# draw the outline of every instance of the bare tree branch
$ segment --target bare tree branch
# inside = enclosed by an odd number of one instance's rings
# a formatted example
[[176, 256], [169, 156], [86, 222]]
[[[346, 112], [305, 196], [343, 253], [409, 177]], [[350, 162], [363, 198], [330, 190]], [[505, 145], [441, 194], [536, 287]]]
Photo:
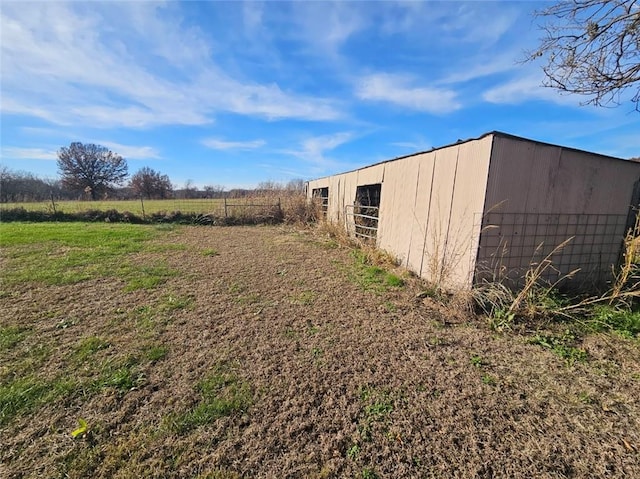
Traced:
[[544, 33], [536, 50], [527, 52], [526, 61], [542, 59], [547, 62], [543, 68], [546, 78], [544, 85], [565, 92], [583, 95], [589, 98], [583, 103], [601, 106], [619, 105], [626, 97], [622, 95], [630, 89], [632, 93], [631, 100], [637, 111], [640, 104], [640, 2], [636, 0], [562, 0], [552, 6], [536, 12], [535, 16], [543, 21], [541, 28]]
[[145, 197], [149, 199], [155, 198], [160, 199], [168, 198], [171, 194], [172, 190], [172, 185], [169, 177], [148, 167], [144, 167], [132, 176], [130, 183], [130, 187], [135, 191], [137, 195]]

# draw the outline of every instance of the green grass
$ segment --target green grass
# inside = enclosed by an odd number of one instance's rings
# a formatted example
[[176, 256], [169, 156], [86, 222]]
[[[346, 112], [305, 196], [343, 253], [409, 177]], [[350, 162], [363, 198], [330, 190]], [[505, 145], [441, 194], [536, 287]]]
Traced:
[[470, 359], [471, 364], [475, 367], [480, 368], [485, 365], [485, 361], [484, 360], [481, 356], [477, 355], [473, 355]]
[[359, 394], [362, 405], [357, 427], [358, 435], [358, 440], [354, 443], [365, 442], [372, 442], [374, 431], [380, 427], [375, 425], [380, 423], [383, 431], [386, 431], [389, 415], [395, 410], [395, 400], [391, 391], [386, 389], [380, 389], [368, 386], [364, 386], [359, 389]]
[[[219, 210], [224, 208], [224, 200], [203, 199], [183, 200], [172, 199], [162, 200], [148, 200], [144, 199], [144, 211], [146, 215], [166, 211], [170, 212], [174, 211], [200, 213], [205, 213]], [[114, 210], [121, 212], [127, 211], [142, 217], [142, 204], [139, 199], [135, 200], [86, 201], [55, 201], [57, 212], [74, 213], [92, 210], [97, 210], [101, 211]], [[26, 203], [4, 203], [0, 205], [0, 210], [18, 208], [23, 208], [29, 211], [53, 211], [51, 201], [46, 202]], [[234, 205], [241, 200], [233, 200]]]
[[307, 305], [305, 306], [312, 305], [316, 298], [316, 294], [314, 291], [306, 290], [295, 294], [290, 297], [290, 301], [292, 304]]
[[587, 322], [590, 329], [596, 331], [611, 331], [629, 339], [640, 338], [640, 311], [635, 311], [616, 308], [606, 305], [599, 305], [594, 307]]
[[169, 268], [164, 260], [159, 259], [142, 264], [126, 260], [129, 256], [149, 248], [149, 241], [161, 234], [150, 226], [115, 224], [43, 223], [0, 223], [0, 247], [4, 255], [9, 261], [3, 277], [6, 284], [29, 283], [43, 283], [49, 285], [75, 284], [87, 280], [105, 277], [118, 277], [126, 281], [126, 291], [154, 288], [175, 275], [176, 271]]
[[76, 387], [75, 382], [65, 378], [61, 378], [54, 381], [45, 381], [33, 375], [18, 377], [0, 384], [0, 426], [8, 423], [19, 416], [26, 414], [47, 403], [52, 402], [63, 396], [69, 395]]
[[241, 379], [234, 373], [224, 366], [220, 366], [197, 384], [196, 391], [199, 397], [198, 403], [190, 410], [182, 414], [174, 415], [168, 419], [170, 429], [180, 434], [188, 432], [193, 429], [210, 423], [221, 417], [230, 416], [246, 410], [252, 404], [252, 395], [250, 385]]
[[9, 326], [5, 327], [0, 327], [0, 352], [5, 351], [11, 349], [15, 346], [26, 337], [28, 333], [27, 329], [15, 326]]
[[404, 280], [396, 275], [391, 273], [380, 267], [372, 264], [366, 252], [356, 249], [351, 254], [354, 262], [351, 274], [352, 279], [364, 289], [379, 292], [388, 290], [390, 288], [398, 288], [404, 286]]
[[75, 360], [79, 362], [84, 362], [91, 358], [95, 353], [101, 350], [106, 349], [110, 346], [109, 342], [101, 338], [94, 336], [83, 339], [75, 350], [73, 355]]
[[577, 362], [585, 362], [588, 358], [587, 353], [584, 349], [573, 346], [577, 339], [576, 336], [569, 331], [567, 331], [562, 335], [546, 335], [536, 334], [529, 342], [543, 347], [550, 350], [563, 359], [568, 365], [572, 365]]
[[129, 356], [115, 360], [103, 362], [98, 378], [93, 381], [90, 386], [90, 390], [95, 392], [103, 389], [112, 388], [122, 393], [124, 393], [138, 386], [142, 385], [145, 381], [144, 375], [138, 368], [139, 359], [134, 356]]
[[148, 345], [142, 348], [142, 351], [145, 357], [148, 361], [153, 362], [159, 361], [167, 357], [168, 352], [168, 348], [163, 345], [159, 345], [151, 344], [153, 345]]
[[138, 306], [134, 308], [128, 313], [128, 317], [133, 321], [137, 330], [147, 336], [151, 333], [157, 333], [161, 332], [162, 328], [167, 325], [172, 321], [172, 313], [176, 311], [190, 308], [195, 300], [192, 296], [186, 295], [178, 295], [174, 293], [169, 293], [162, 296], [156, 304]]

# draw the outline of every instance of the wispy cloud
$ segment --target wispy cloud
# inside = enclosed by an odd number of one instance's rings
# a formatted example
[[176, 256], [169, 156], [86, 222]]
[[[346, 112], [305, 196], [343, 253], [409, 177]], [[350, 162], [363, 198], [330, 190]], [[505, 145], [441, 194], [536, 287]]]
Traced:
[[507, 80], [503, 83], [487, 90], [482, 94], [482, 98], [489, 103], [504, 104], [520, 104], [532, 100], [543, 100], [565, 105], [572, 105], [577, 106], [579, 103], [575, 96], [562, 95], [555, 90], [547, 87], [542, 86], [542, 78], [537, 72], [532, 74], [521, 76]]
[[3, 158], [22, 160], [46, 160], [48, 161], [57, 159], [57, 152], [56, 150], [41, 148], [31, 148], [9, 147], [3, 147], [1, 151]]
[[156, 148], [149, 146], [141, 146], [127, 145], [106, 141], [94, 141], [94, 143], [104, 146], [126, 159], [140, 160], [145, 159], [157, 159], [162, 158]]
[[265, 145], [265, 141], [260, 139], [256, 140], [244, 141], [228, 141], [215, 138], [208, 138], [201, 141], [201, 143], [206, 147], [217, 150], [247, 150], [256, 149], [261, 147]]
[[[141, 2], [121, 2], [104, 4], [56, 3], [39, 4], [21, 3], [6, 3], [0, 13], [0, 25], [2, 29], [1, 53], [3, 62], [3, 112], [35, 117], [60, 125], [90, 125], [98, 127], [149, 127], [159, 125], [200, 125], [212, 122], [217, 113], [228, 112], [270, 119], [290, 118], [321, 121], [339, 118], [342, 114], [337, 104], [331, 100], [284, 90], [277, 84], [235, 78], [214, 62], [212, 39], [197, 27], [183, 28], [178, 5]], [[150, 52], [155, 58], [155, 64], [148, 61]], [[117, 32], [110, 26], [118, 24]]]
[[513, 50], [505, 53], [488, 55], [479, 55], [474, 58], [465, 58], [465, 63], [460, 65], [454, 66], [452, 70], [436, 81], [437, 85], [448, 85], [467, 82], [488, 76], [515, 70], [519, 68], [516, 62], [517, 55]]
[[315, 172], [319, 172], [333, 166], [338, 165], [336, 161], [325, 154], [352, 140], [354, 136], [352, 132], [338, 132], [340, 133], [310, 137], [302, 141], [299, 148], [294, 150], [283, 150], [282, 153], [288, 154], [313, 165], [316, 167]]
[[437, 114], [448, 113], [461, 108], [461, 104], [456, 99], [456, 92], [450, 89], [425, 86], [415, 86], [413, 79], [407, 76], [382, 73], [367, 76], [361, 79], [356, 88], [356, 94], [359, 99], [391, 103], [405, 108]]
[[354, 34], [365, 28], [369, 20], [366, 10], [348, 2], [293, 2], [292, 19], [296, 25], [295, 32], [309, 44], [313, 46], [313, 50], [324, 55], [335, 56], [346, 41], [350, 39]]
[[423, 139], [419, 139], [421, 140], [414, 141], [394, 142], [390, 144], [397, 147], [414, 151], [425, 151], [432, 148], [434, 145]]

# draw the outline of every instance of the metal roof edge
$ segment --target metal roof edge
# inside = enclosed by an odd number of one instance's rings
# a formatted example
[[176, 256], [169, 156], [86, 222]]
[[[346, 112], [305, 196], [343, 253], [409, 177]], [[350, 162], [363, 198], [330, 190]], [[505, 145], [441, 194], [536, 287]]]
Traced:
[[339, 175], [351, 173], [372, 167], [432, 152], [455, 146], [473, 141], [478, 141], [488, 136], [501, 137], [514, 140], [523, 141], [549, 146], [556, 147], [567, 150], [598, 156], [604, 158], [621, 161], [628, 161], [630, 160], [589, 151], [577, 148], [560, 145], [532, 139], [503, 132], [497, 130], [493, 130], [476, 137], [470, 138], [430, 149], [396, 157], [361, 167], [346, 171], [313, 179], [308, 181], [316, 181]]
[[629, 159], [622, 158], [573, 147], [566, 146], [548, 142], [532, 139], [498, 131], [493, 131], [482, 136], [485, 136], [491, 134], [497, 136], [515, 140], [525, 141], [542, 145], [560, 148], [564, 150], [568, 150], [597, 156], [608, 159], [628, 162]]

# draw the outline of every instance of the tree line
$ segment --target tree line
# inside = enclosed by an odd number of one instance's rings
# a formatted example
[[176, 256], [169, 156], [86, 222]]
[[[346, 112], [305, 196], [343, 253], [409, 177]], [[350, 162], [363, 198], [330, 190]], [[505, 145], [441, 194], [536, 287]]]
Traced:
[[67, 147], [62, 147], [58, 152], [57, 166], [60, 177], [56, 180], [42, 179], [29, 172], [13, 171], [5, 167], [0, 167], [0, 203], [56, 200], [143, 199], [185, 199], [235, 197], [241, 197], [259, 193], [278, 191], [282, 193], [303, 192], [305, 185], [304, 179], [292, 180], [285, 184], [269, 181], [260, 183], [255, 190], [243, 189], [233, 189], [226, 192], [224, 186], [208, 185], [201, 189], [197, 188], [189, 179], [182, 188], [176, 188], [167, 175], [145, 166], [129, 177], [127, 162], [123, 157], [100, 145], [73, 142]]

